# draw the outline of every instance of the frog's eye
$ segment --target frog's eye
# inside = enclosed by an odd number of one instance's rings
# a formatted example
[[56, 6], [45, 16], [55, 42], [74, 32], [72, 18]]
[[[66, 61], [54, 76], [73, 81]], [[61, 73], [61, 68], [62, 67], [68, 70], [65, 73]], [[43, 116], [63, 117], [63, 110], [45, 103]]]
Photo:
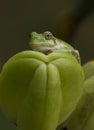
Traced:
[[52, 33], [50, 32], [44, 32], [45, 39], [48, 40], [52, 39], [53, 37]]

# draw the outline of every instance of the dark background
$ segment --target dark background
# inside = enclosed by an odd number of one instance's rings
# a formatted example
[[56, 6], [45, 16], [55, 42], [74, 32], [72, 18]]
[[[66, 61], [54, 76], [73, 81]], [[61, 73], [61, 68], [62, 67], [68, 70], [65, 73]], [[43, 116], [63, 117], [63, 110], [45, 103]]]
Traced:
[[[82, 64], [89, 60], [92, 60], [94, 57], [94, 0], [22, 0], [0, 0], [0, 70], [1, 70], [4, 63], [13, 55], [18, 52], [25, 50], [30, 49], [28, 44], [29, 38], [28, 36], [30, 32], [35, 31], [41, 33], [48, 30], [52, 32], [55, 36], [64, 40], [72, 45], [77, 49], [80, 51], [82, 62]], [[16, 130], [15, 126], [12, 125], [1, 113], [0, 118], [0, 130]]]

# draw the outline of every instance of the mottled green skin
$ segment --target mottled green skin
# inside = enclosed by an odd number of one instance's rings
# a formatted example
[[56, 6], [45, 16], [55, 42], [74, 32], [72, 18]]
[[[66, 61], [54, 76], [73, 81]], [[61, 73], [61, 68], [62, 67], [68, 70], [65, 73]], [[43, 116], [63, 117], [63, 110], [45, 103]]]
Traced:
[[47, 32], [42, 33], [44, 34], [39, 34], [35, 32], [33, 32], [31, 33], [30, 42], [29, 43], [32, 49], [32, 50], [37, 51], [44, 52], [45, 53], [46, 52], [54, 51], [58, 50], [56, 51], [60, 50], [59, 51], [61, 50], [66, 51], [70, 51], [74, 50], [74, 48], [65, 42], [59, 39], [54, 37], [51, 32], [45, 31]]
[[[30, 50], [21, 52], [15, 55], [6, 62], [1, 72], [0, 79], [0, 105], [3, 111], [9, 119], [10, 119], [15, 123], [16, 123], [20, 130], [55, 130], [58, 125], [62, 122], [66, 120], [75, 108], [76, 105], [79, 100], [80, 97], [83, 89], [82, 84], [83, 86], [84, 77], [83, 70], [81, 66], [78, 62], [76, 58], [70, 52], [69, 54], [69, 50], [74, 50], [71, 46], [63, 51], [53, 51], [49, 53], [46, 54], [42, 52], [38, 52], [41, 46], [42, 49], [42, 47], [41, 42], [37, 42], [40, 46], [38, 50], [36, 51], [32, 51]], [[33, 39], [31, 46], [35, 44]]]

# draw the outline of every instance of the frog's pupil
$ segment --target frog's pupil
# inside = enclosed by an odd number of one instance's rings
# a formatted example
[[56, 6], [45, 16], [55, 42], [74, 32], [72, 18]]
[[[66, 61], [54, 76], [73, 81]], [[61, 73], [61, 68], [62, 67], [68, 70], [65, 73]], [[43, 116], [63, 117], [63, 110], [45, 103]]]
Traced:
[[45, 37], [46, 40], [50, 40], [52, 37], [52, 35], [50, 34], [46, 34]]

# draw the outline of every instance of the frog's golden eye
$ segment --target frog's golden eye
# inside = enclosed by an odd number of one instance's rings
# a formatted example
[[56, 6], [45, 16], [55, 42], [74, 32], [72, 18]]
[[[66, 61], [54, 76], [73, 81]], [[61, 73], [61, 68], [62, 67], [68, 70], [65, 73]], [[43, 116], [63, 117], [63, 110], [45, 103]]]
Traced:
[[44, 32], [45, 39], [48, 40], [52, 39], [53, 37], [52, 33], [50, 32]]

